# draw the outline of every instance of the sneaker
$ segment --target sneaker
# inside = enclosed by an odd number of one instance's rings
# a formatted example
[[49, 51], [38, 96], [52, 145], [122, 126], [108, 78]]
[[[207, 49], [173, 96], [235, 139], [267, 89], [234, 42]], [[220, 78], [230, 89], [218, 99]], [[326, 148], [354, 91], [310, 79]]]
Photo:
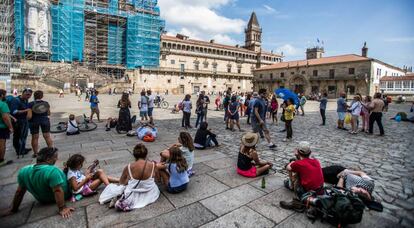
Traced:
[[0, 167], [2, 167], [13, 163], [13, 161], [11, 160], [2, 160], [4, 161], [0, 162]]
[[296, 212], [302, 213], [305, 209], [305, 205], [300, 202], [299, 200], [295, 199], [291, 200], [293, 201], [288, 202], [284, 201], [280, 201], [280, 206], [285, 209], [297, 211]]
[[271, 149], [278, 147], [274, 144], [267, 146]]

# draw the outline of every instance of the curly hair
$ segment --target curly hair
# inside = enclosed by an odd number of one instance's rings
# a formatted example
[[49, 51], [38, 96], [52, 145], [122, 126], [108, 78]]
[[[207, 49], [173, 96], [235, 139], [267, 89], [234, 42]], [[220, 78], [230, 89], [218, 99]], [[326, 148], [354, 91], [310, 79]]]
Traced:
[[188, 165], [186, 159], [183, 157], [181, 149], [178, 147], [173, 147], [169, 149], [170, 153], [170, 156], [168, 162], [169, 163], [175, 163], [177, 168], [177, 170], [180, 174], [188, 169]]
[[191, 136], [188, 132], [180, 132], [179, 137], [181, 142], [183, 146], [188, 148], [190, 151], [194, 151], [195, 147], [194, 148], [193, 140]]
[[74, 154], [67, 160], [65, 169], [64, 170], [64, 171], [67, 175], [68, 169], [73, 169], [71, 170], [77, 169], [79, 165], [82, 165], [85, 160], [85, 157], [83, 155], [79, 154]]

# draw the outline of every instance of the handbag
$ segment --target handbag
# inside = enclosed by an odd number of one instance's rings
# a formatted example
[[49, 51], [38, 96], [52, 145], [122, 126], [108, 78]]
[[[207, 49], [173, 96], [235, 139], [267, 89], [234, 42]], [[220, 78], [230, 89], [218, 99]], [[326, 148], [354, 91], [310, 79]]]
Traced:
[[[147, 163], [147, 161], [146, 159], [144, 166], [140, 179], [136, 185], [132, 188], [130, 193], [129, 193], [127, 197], [125, 194], [125, 190], [124, 192], [115, 204], [115, 208], [118, 210], [126, 212], [132, 210], [132, 202], [128, 202], [127, 200], [132, 194], [133, 193], [132, 190], [137, 188], [141, 181], [144, 175], [145, 168]], [[132, 179], [132, 176], [131, 177]]]

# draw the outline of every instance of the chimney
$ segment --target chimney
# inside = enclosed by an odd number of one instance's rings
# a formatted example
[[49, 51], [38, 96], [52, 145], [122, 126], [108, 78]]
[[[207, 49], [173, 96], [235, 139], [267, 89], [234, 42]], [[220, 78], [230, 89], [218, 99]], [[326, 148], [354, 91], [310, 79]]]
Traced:
[[367, 57], [368, 55], [368, 47], [366, 46], [366, 42], [364, 42], [364, 45], [362, 49], [362, 55], [363, 57]]
[[215, 41], [216, 40], [212, 39], [211, 38], [210, 43], [215, 43]]

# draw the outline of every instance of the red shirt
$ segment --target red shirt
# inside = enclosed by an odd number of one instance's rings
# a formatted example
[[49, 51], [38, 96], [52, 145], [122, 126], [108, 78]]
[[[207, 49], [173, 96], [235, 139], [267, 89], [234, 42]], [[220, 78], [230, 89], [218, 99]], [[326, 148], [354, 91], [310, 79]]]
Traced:
[[312, 190], [316, 190], [323, 186], [324, 182], [324, 180], [322, 170], [319, 161], [316, 159], [304, 158], [306, 159], [299, 160], [294, 162], [290, 165], [292, 169], [292, 172], [294, 172], [298, 173], [300, 179], [300, 183], [305, 190], [308, 191]]

